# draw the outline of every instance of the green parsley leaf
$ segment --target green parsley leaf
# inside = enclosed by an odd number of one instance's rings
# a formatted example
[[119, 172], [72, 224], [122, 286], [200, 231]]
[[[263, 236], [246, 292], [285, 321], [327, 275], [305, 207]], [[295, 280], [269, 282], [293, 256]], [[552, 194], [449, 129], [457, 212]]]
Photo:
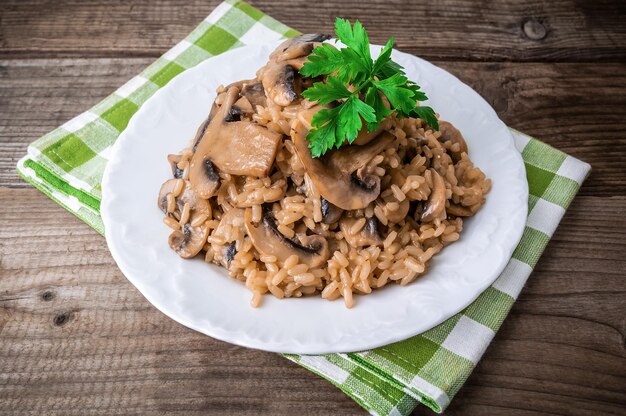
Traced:
[[410, 89], [407, 86], [408, 79], [403, 75], [396, 73], [392, 77], [378, 81], [373, 81], [373, 83], [387, 98], [392, 106], [406, 115], [415, 107], [416, 103], [413, 98], [414, 92]]
[[408, 88], [412, 90], [414, 94], [413, 98], [418, 101], [425, 101], [428, 99], [426, 95], [421, 91], [419, 85], [416, 84], [411, 81], [409, 81], [407, 85], [408, 85]]
[[373, 108], [376, 116], [375, 122], [368, 122], [368, 130], [371, 131], [375, 130], [382, 121], [394, 112], [385, 106], [382, 98], [379, 92], [376, 88], [372, 86], [367, 91], [365, 97], [365, 101], [369, 106]]
[[337, 107], [330, 109], [319, 110], [312, 118], [312, 126], [315, 128], [308, 132], [307, 138], [309, 141], [309, 145], [313, 157], [318, 157], [324, 154], [330, 149], [336, 146], [337, 141], [336, 132], [337, 124], [338, 120], [339, 108]]
[[357, 20], [351, 28], [350, 22], [345, 19], [337, 18], [335, 22], [335, 31], [338, 39], [343, 43], [351, 50], [355, 52], [371, 70], [372, 61], [370, 53], [370, 45], [367, 33], [361, 23]]
[[[362, 127], [362, 122], [361, 118], [367, 122], [372, 123], [376, 121], [376, 117], [373, 108], [355, 96], [351, 96], [340, 106], [339, 115], [341, 122], [337, 127], [337, 136], [341, 138], [344, 137], [351, 143], [355, 140]], [[335, 142], [335, 147], [338, 148], [343, 144], [343, 140]]]
[[409, 114], [410, 117], [419, 118], [423, 120], [431, 127], [436, 130], [438, 130], [439, 126], [437, 118], [434, 111], [431, 107], [425, 106], [416, 106]]
[[326, 83], [318, 82], [314, 83], [312, 87], [309, 88], [302, 93], [303, 97], [311, 101], [317, 101], [321, 105], [325, 105], [338, 100], [351, 97], [352, 93], [348, 90], [344, 84], [339, 78], [330, 76], [326, 79]]
[[388, 41], [381, 51], [379, 56], [374, 63], [373, 68], [373, 73], [381, 78], [384, 76], [383, 72], [381, 72], [385, 65], [391, 62], [391, 56], [394, 40], [393, 35]]
[[317, 77], [317, 76], [330, 74], [336, 70], [336, 68], [343, 65], [343, 57], [340, 50], [329, 44], [325, 43], [313, 49], [307, 60], [299, 72], [306, 77]]
[[[420, 106], [418, 102], [428, 100], [426, 95], [415, 82], [408, 80], [402, 66], [392, 60], [393, 37], [385, 44], [376, 60], [372, 60], [368, 35], [363, 26], [358, 20], [352, 26], [348, 20], [337, 18], [335, 22], [335, 32], [338, 39], [348, 47], [339, 50], [330, 44], [323, 44], [313, 49], [300, 71], [303, 76], [310, 77], [326, 76], [323, 82], [316, 82], [302, 94], [307, 100], [316, 101], [321, 105], [338, 104], [332, 108], [327, 108], [319, 111], [312, 118], [312, 127], [307, 136], [313, 157], [318, 157], [333, 149], [354, 141], [365, 123], [369, 131], [375, 130], [385, 118], [394, 115], [399, 118], [412, 117], [421, 118], [433, 128], [438, 130], [438, 122], [432, 107]], [[386, 107], [385, 97], [391, 108]]]
[[391, 60], [383, 65], [380, 69], [376, 75], [379, 79], [386, 78], [390, 77], [397, 73], [405, 75], [404, 68], [397, 63]]
[[343, 65], [339, 68], [337, 76], [345, 83], [348, 84], [357, 85], [365, 79], [366, 79], [370, 72], [368, 65], [358, 54], [357, 52], [348, 48], [343, 48], [341, 52], [343, 59]]

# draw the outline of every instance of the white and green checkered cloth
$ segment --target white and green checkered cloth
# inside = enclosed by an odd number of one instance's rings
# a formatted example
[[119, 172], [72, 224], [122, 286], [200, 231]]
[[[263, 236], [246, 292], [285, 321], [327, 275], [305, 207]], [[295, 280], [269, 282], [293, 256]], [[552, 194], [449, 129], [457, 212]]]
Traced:
[[[420, 401], [437, 412], [443, 411], [468, 377], [501, 325], [573, 198], [590, 170], [590, 166], [522, 133], [512, 130], [516, 144], [525, 161], [530, 193], [528, 219], [523, 237], [506, 268], [499, 278], [466, 309], [429, 331], [404, 341], [365, 352], [311, 356], [286, 355], [290, 359], [332, 382], [373, 415], [408, 415]], [[31, 144], [26, 155], [18, 164], [18, 172], [26, 180], [102, 234], [104, 230], [99, 214], [102, 175], [111, 147], [137, 109], [155, 92], [178, 74], [217, 54], [243, 45], [275, 41], [298, 33], [242, 1], [230, 0], [219, 5], [188, 37], [176, 45], [150, 66], [97, 105]]]

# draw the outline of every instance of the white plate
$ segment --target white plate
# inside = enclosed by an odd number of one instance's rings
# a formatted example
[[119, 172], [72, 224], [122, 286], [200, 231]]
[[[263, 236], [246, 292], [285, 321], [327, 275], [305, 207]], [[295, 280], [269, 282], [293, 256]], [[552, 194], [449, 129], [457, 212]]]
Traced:
[[[182, 260], [169, 247], [167, 241], [170, 230], [163, 223], [156, 201], [161, 184], [172, 175], [165, 156], [180, 151], [189, 144], [198, 126], [210, 110], [217, 86], [252, 77], [277, 44], [239, 48], [210, 59], [181, 74], [150, 98], [134, 116], [115, 144], [102, 181], [103, 198], [101, 212], [111, 253], [125, 276], [162, 312], [186, 326], [218, 339], [243, 346], [278, 352], [312, 354], [366, 350], [413, 336], [431, 328], [463, 309], [494, 281], [505, 266], [521, 236], [526, 221], [528, 192], [523, 162], [508, 129], [488, 104], [472, 89], [447, 72], [419, 58], [395, 51], [392, 58], [405, 67], [409, 78], [419, 83], [430, 99], [427, 103], [461, 130], [467, 141], [472, 159], [493, 181], [493, 188], [479, 214], [467, 221], [460, 240], [435, 257], [427, 274], [408, 286], [390, 285], [367, 296], [356, 296], [354, 308], [348, 311], [341, 300], [332, 302], [316, 297], [279, 300], [269, 295], [264, 297], [261, 308], [250, 308], [251, 292], [240, 282], [229, 278], [223, 269], [204, 263], [202, 259]], [[378, 55], [380, 46], [372, 46], [373, 57]]]

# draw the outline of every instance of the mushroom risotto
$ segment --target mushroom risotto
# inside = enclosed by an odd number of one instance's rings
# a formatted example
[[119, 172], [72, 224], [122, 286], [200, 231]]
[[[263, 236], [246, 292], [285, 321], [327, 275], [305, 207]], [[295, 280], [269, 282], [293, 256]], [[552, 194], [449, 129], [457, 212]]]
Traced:
[[314, 82], [298, 72], [315, 46], [329, 37], [316, 34], [291, 39], [281, 44], [255, 78], [220, 87], [208, 117], [200, 126], [190, 148], [177, 155], [168, 155], [174, 177], [162, 185], [158, 198], [158, 207], [165, 213], [164, 222], [173, 229], [169, 239], [169, 246], [184, 259], [203, 254], [205, 261], [225, 267], [231, 277], [242, 281], [253, 292], [251, 304], [258, 307], [263, 294], [270, 293], [278, 298], [320, 295], [329, 301], [342, 297], [347, 307], [353, 307], [353, 294], [367, 294], [390, 283], [409, 284], [426, 272], [429, 260], [447, 245], [459, 239], [465, 217], [473, 216], [483, 204], [492, 182], [469, 159], [467, 146], [461, 133], [451, 123], [440, 121], [438, 131], [431, 128], [421, 119], [388, 117], [372, 132], [364, 126], [352, 144], [331, 150], [319, 158], [312, 157], [307, 138], [313, 115], [323, 107], [302, 97], [302, 92]]

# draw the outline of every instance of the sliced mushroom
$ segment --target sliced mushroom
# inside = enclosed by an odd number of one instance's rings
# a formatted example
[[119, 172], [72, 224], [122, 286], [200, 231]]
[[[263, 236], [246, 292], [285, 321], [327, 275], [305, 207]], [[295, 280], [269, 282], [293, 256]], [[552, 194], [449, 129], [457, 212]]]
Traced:
[[[190, 217], [201, 214], [211, 217], [211, 207], [207, 200], [198, 197], [198, 196], [191, 186], [189, 182], [185, 182], [185, 187], [181, 193], [176, 199], [176, 205], [178, 209], [182, 211], [184, 204], [188, 202], [190, 209]], [[158, 207], [165, 213], [167, 213], [167, 195], [173, 191], [179, 179], [172, 179], [167, 181], [161, 186], [158, 199]]]
[[224, 249], [224, 260], [226, 264], [226, 267], [228, 267], [234, 258], [237, 253], [236, 245], [236, 241], [231, 241]]
[[[416, 147], [407, 147], [405, 150], [405, 154], [403, 160], [403, 164], [410, 164], [417, 154], [417, 150]], [[411, 139], [416, 143], [418, 141], [415, 139]]]
[[330, 38], [328, 35], [318, 34], [306, 34], [288, 40], [282, 43], [270, 56], [268, 63], [257, 72], [257, 77], [264, 87], [267, 97], [272, 100], [275, 104], [282, 106], [286, 106], [293, 102], [298, 96], [294, 83], [296, 79], [296, 70], [300, 69], [306, 60], [306, 56], [310, 54], [316, 44]]
[[367, 125], [364, 125], [354, 141], [353, 144], [358, 145], [364, 145], [368, 143], [375, 138], [384, 131], [389, 129], [392, 123], [391, 118], [386, 118], [380, 123], [379, 127], [372, 131], [368, 131]]
[[[207, 201], [198, 197], [187, 181], [185, 187], [181, 194], [176, 199], [177, 210], [182, 211], [185, 204], [189, 204], [190, 210], [190, 222], [184, 225], [182, 230], [176, 230], [172, 232], [168, 240], [171, 248], [175, 251], [183, 258], [189, 258], [193, 257], [201, 251], [208, 236], [208, 228], [205, 222], [195, 227], [191, 226], [194, 219], [201, 215], [208, 219], [211, 215], [211, 207]], [[158, 204], [159, 208], [165, 213], [167, 213], [167, 195], [173, 191], [179, 180], [180, 179], [172, 179], [167, 181], [162, 185], [159, 193]]]
[[[216, 168], [210, 159], [205, 159], [199, 163], [196, 175], [192, 183], [199, 195], [207, 199], [214, 195], [220, 184], [220, 178]], [[190, 181], [191, 179], [191, 174], [194, 165], [191, 165], [190, 169]]]
[[282, 106], [287, 106], [297, 98], [297, 94], [294, 89], [295, 71], [293, 67], [285, 63], [278, 63], [271, 60], [257, 72], [257, 77], [262, 83], [268, 98], [272, 100], [276, 104]]
[[163, 213], [167, 214], [167, 195], [173, 191], [175, 186], [177, 182], [177, 179], [170, 179], [161, 185], [158, 197], [157, 203], [159, 208]]
[[439, 217], [444, 213], [447, 198], [446, 197], [446, 186], [443, 177], [433, 169], [431, 169], [433, 183], [433, 187], [421, 216], [421, 222], [430, 222]]
[[[239, 90], [239, 97], [231, 107], [229, 112], [225, 116], [224, 121], [229, 122], [240, 121], [242, 116], [251, 116], [255, 111], [256, 106], [266, 106], [267, 102], [264, 89], [261, 83], [255, 79], [250, 80], [244, 80], [235, 82], [225, 87], [223, 92], [217, 95], [219, 96], [226, 93], [230, 88], [234, 87]], [[215, 103], [210, 114], [209, 121], [213, 117], [219, 108]], [[198, 140], [202, 137], [200, 136]]]
[[446, 210], [447, 214], [452, 215], [458, 217], [467, 217], [471, 216], [475, 214], [475, 210], [474, 210], [469, 207], [464, 206], [452, 203], [451, 202], [449, 206]]
[[[212, 261], [221, 263], [227, 269], [237, 253], [237, 235], [242, 236], [244, 235], [244, 227], [245, 210], [240, 208], [232, 208], [221, 216], [219, 224], [212, 235], [225, 241], [223, 248], [221, 250], [217, 250], [219, 245], [212, 245], [215, 252]], [[241, 230], [241, 232], [237, 232], [237, 228]]]
[[289, 60], [307, 55], [309, 55], [314, 48], [315, 44], [330, 39], [330, 35], [318, 33], [311, 34], [304, 34], [287, 40], [280, 44], [277, 48], [270, 56], [270, 60], [275, 60], [276, 62], [280, 62]]
[[190, 207], [190, 221], [197, 215], [205, 215], [209, 218], [212, 214], [211, 207], [208, 201], [199, 197], [193, 189], [188, 181], [186, 181], [185, 188], [181, 194], [176, 199], [178, 209], [182, 211], [183, 206], [188, 203]]
[[195, 152], [212, 119], [215, 115], [219, 107], [214, 103], [213, 104], [209, 114], [205, 120], [201, 124], [197, 130], [196, 134], [193, 141], [192, 151]]
[[207, 239], [209, 230], [205, 223], [195, 227], [192, 227], [190, 223], [184, 225], [182, 230], [176, 230], [171, 233], [168, 240], [170, 247], [183, 258], [191, 258], [197, 255], [202, 249]]
[[295, 146], [296, 152], [306, 171], [322, 196], [331, 203], [344, 210], [351, 210], [364, 208], [377, 198], [380, 192], [380, 178], [375, 175], [366, 175], [360, 178], [356, 172], [389, 145], [395, 138], [387, 132], [382, 133], [378, 138], [363, 146], [347, 146], [328, 152], [324, 157], [315, 159], [311, 155], [306, 137], [308, 131], [300, 121], [295, 121], [292, 128], [291, 137]]
[[405, 199], [399, 203], [399, 208], [393, 211], [387, 208], [386, 204], [378, 199], [376, 202], [377, 205], [380, 206], [388, 220], [393, 223], [398, 223], [404, 219], [405, 219], [409, 211], [410, 203], [409, 199]]
[[331, 224], [337, 222], [342, 215], [343, 214], [343, 210], [331, 203], [323, 197], [321, 197], [321, 202], [322, 222], [326, 224]]
[[462, 153], [468, 153], [468, 148], [463, 136], [459, 130], [450, 123], [446, 121], [439, 121], [439, 130], [441, 134], [439, 141], [443, 143], [449, 141], [454, 144], [458, 143], [460, 147], [460, 152], [451, 152], [451, 156], [454, 163], [457, 163], [461, 158]]
[[308, 264], [310, 268], [317, 267], [323, 264], [328, 258], [329, 254], [328, 243], [324, 237], [317, 235], [306, 236], [300, 238], [300, 242], [287, 238], [278, 230], [274, 219], [269, 211], [264, 212], [261, 222], [255, 224], [252, 220], [252, 210], [248, 207], [245, 214], [245, 225], [249, 236], [256, 250], [263, 255], [274, 255], [280, 263], [284, 263], [291, 255], [297, 255], [299, 259], [300, 263]]
[[220, 220], [220, 222], [214, 233], [214, 235], [225, 238], [227, 242], [232, 240], [227, 238], [231, 228], [236, 227], [243, 227], [245, 216], [245, 210], [240, 208], [233, 208], [223, 214]]
[[259, 106], [266, 107], [267, 105], [267, 100], [264, 88], [262, 83], [256, 80], [254, 80], [244, 84], [241, 91], [241, 96], [247, 98], [253, 107]]
[[390, 221], [397, 223], [399, 222], [407, 216], [410, 208], [410, 200], [406, 199], [399, 203], [399, 209], [395, 211], [392, 211], [389, 213], [387, 215]]
[[308, 174], [305, 174], [302, 184], [296, 187], [296, 192], [305, 195], [311, 199], [320, 199], [320, 208], [322, 216], [322, 222], [326, 224], [331, 224], [337, 222], [343, 213], [343, 210], [331, 203], [318, 193], [316, 186], [313, 183]]
[[237, 121], [227, 122], [226, 117], [230, 112], [233, 105], [240, 95], [237, 87], [229, 87], [224, 102], [211, 121], [203, 136], [197, 150], [190, 161], [190, 182], [201, 198], [210, 198], [216, 190], [215, 177], [219, 178], [215, 169], [228, 174], [263, 177], [267, 176], [274, 161], [281, 135], [250, 121]]
[[[253, 108], [251, 103], [247, 97], [243, 96], [241, 96], [235, 103], [232, 108], [234, 109], [234, 108], [238, 109], [239, 114], [244, 115], [250, 115], [254, 113], [255, 112]], [[232, 109], [231, 112], [232, 114]]]
[[308, 60], [308, 56], [303, 56], [301, 57], [292, 59], [285, 61], [284, 62], [293, 68], [297, 71], [299, 71], [304, 65], [307, 61]]
[[[394, 168], [396, 169], [390, 169], [389, 173], [391, 178], [391, 183], [394, 184], [400, 188], [404, 187], [407, 177], [407, 172], [402, 169]], [[412, 189], [405, 193], [407, 199], [413, 201], [422, 199], [422, 197], [418, 191], [414, 189]], [[416, 175], [418, 173], [413, 173]]]
[[315, 114], [321, 110], [325, 108], [330, 108], [329, 104], [328, 106], [322, 106], [316, 104], [312, 106], [304, 109], [298, 112], [297, 117], [300, 122], [303, 123], [304, 128], [308, 130], [312, 129], [312, 119]]
[[178, 163], [179, 163], [181, 159], [181, 155], [173, 154], [167, 155], [167, 159], [170, 164], [172, 172], [174, 178], [178, 179], [183, 177], [183, 170], [179, 168], [178, 167]]
[[362, 229], [358, 233], [354, 234], [351, 233], [351, 229], [359, 219], [355, 218], [343, 218], [340, 222], [340, 228], [346, 240], [353, 248], [357, 248], [367, 246], [382, 246], [383, 240], [380, 234], [378, 221], [376, 217], [370, 217], [366, 222]]

